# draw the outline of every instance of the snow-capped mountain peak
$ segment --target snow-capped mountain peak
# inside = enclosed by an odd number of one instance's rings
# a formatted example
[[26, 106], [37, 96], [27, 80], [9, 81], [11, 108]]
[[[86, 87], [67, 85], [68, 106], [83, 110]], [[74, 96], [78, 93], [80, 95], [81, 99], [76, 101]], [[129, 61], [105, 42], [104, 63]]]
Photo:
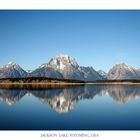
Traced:
[[132, 68], [133, 67], [124, 63], [118, 63], [120, 64], [116, 64], [115, 66], [120, 67], [128, 68]]
[[50, 60], [48, 64], [51, 66], [55, 67], [56, 69], [63, 70], [66, 68], [64, 67], [78, 67], [78, 65], [75, 59], [65, 54], [63, 55], [64, 54], [60, 54], [58, 55], [54, 58]]
[[68, 64], [68, 63], [74, 66], [77, 66], [78, 65], [75, 59], [71, 57], [66, 54], [60, 54], [58, 55], [54, 58], [60, 61], [60, 62], [64, 64]]
[[9, 62], [9, 63], [3, 66], [0, 70], [0, 78], [13, 78], [26, 77], [27, 76], [27, 72], [24, 70], [17, 64], [13, 62]]
[[3, 66], [4, 69], [4, 67], [9, 68], [7, 67], [19, 66], [17, 64], [13, 62], [10, 62]]
[[114, 80], [115, 79], [139, 79], [139, 71], [132, 67], [133, 66], [127, 65], [124, 63], [120, 63], [122, 64], [117, 64], [111, 69], [110, 70], [108, 73], [108, 79]]
[[104, 78], [96, 72], [92, 67], [83, 67], [79, 66], [75, 59], [67, 55], [59, 54], [53, 58], [47, 63], [42, 64], [41, 66], [30, 74], [30, 76], [38, 76], [58, 78], [70, 79], [81, 80], [100, 80]]
[[9, 62], [8, 65], [15, 65], [17, 63], [11, 62]]
[[55, 58], [58, 58], [59, 60], [59, 58], [68, 60], [69, 58], [70, 57], [66, 54], [58, 54], [58, 56], [57, 54]]
[[119, 63], [121, 64], [117, 64], [113, 67], [115, 67], [119, 69], [123, 69], [131, 71], [133, 73], [136, 69], [133, 67], [124, 63]]

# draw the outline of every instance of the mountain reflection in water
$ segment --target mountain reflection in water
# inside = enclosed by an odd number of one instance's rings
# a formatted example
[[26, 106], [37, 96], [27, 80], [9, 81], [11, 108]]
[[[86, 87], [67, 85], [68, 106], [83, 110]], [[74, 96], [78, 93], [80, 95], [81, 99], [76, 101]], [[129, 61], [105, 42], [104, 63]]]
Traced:
[[33, 96], [39, 99], [41, 103], [48, 104], [54, 109], [58, 112], [67, 112], [75, 108], [78, 101], [86, 99], [92, 99], [97, 95], [104, 96], [106, 95], [111, 97], [116, 102], [122, 103], [124, 104], [128, 102], [130, 100], [132, 100], [136, 98], [140, 98], [140, 86], [126, 86], [128, 85], [122, 86], [104, 86], [88, 85], [82, 86], [84, 85], [75, 86], [57, 85], [59, 86], [50, 85], [46, 86], [46, 85], [7, 85], [1, 85], [0, 88], [0, 100], [4, 101], [5, 102], [9, 105], [13, 105], [21, 100], [24, 96], [28, 95], [29, 96]]

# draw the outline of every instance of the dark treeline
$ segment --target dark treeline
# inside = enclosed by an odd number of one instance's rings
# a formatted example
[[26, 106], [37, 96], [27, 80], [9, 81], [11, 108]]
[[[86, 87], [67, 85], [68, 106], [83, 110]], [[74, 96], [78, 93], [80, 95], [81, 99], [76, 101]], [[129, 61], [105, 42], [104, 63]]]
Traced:
[[58, 82], [74, 83], [85, 83], [85, 81], [79, 80], [65, 79], [50, 78], [44, 77], [27, 77], [23, 78], [4, 78], [0, 79], [0, 83], [7, 82], [20, 82], [18, 83], [22, 82], [25, 83], [40, 82], [49, 82], [58, 83], [56, 82], [60, 83]]
[[129, 80], [131, 79], [119, 80], [103, 80], [87, 81], [78, 80], [68, 79], [59, 79], [55, 78], [39, 77], [27, 77], [23, 78], [4, 78], [0, 79], [0, 83], [118, 83], [116, 82], [121, 83], [125, 82], [136, 83], [140, 83], [140, 80], [133, 79]]

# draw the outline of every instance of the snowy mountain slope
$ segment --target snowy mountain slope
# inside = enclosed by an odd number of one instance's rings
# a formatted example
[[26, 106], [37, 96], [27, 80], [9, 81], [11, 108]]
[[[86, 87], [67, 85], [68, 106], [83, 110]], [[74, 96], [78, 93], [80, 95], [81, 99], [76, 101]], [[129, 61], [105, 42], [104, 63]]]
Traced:
[[108, 79], [114, 80], [117, 79], [121, 79], [119, 80], [124, 79], [140, 79], [139, 71], [134, 68], [130, 66], [125, 64], [126, 63], [121, 63], [123, 64], [117, 64], [111, 69], [110, 70], [108, 73], [107, 78], [108, 76]]
[[0, 69], [0, 78], [17, 78], [26, 77], [27, 76], [27, 72], [22, 69], [19, 65], [13, 62], [9, 62], [9, 63], [5, 65], [1, 68]]

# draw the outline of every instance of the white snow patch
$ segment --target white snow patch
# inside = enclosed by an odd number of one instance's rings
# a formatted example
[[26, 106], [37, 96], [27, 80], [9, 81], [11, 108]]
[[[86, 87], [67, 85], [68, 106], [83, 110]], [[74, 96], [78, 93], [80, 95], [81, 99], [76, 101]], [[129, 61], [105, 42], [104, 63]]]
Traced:
[[65, 67], [65, 66], [60, 60], [59, 69], [63, 70]]
[[43, 68], [47, 66], [47, 64], [41, 64], [43, 65], [39, 66], [39, 68]]

